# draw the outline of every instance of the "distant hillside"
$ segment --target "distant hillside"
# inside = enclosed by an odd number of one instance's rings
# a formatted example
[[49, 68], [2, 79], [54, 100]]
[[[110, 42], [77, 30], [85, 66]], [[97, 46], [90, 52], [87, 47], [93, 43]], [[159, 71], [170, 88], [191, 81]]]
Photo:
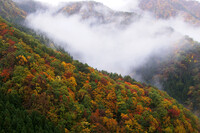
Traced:
[[[92, 20], [92, 24], [97, 24], [116, 23], [126, 25], [130, 24], [133, 21], [139, 17], [139, 15], [133, 12], [121, 12], [115, 11], [107, 7], [101, 3], [96, 2], [92, 1], [84, 1], [80, 2], [75, 2], [63, 3], [64, 6], [60, 9], [59, 8], [57, 13], [63, 13], [67, 16], [76, 15], [80, 15], [84, 21], [89, 19]], [[166, 19], [180, 15], [181, 16], [188, 22], [196, 25], [200, 25], [200, 3], [195, 1], [181, 0], [141, 0], [139, 6], [142, 10], [149, 11], [151, 12], [158, 18]], [[1, 0], [0, 2], [2, 3], [0, 7], [0, 10], [3, 11], [2, 14], [3, 17], [11, 18], [17, 14], [17, 16], [23, 16], [21, 17], [27, 16], [25, 12], [30, 13], [32, 13], [40, 9], [41, 10], [45, 10], [48, 8], [47, 7], [39, 2], [38, 2], [31, 0], [14, 0], [15, 4], [10, 0]], [[13, 7], [11, 8], [4, 8], [6, 7]], [[15, 6], [17, 5], [18, 7]], [[9, 11], [9, 16], [8, 14]]]
[[58, 13], [62, 13], [66, 15], [66, 16], [79, 15], [81, 16], [83, 20], [88, 20], [88, 19], [92, 20], [93, 24], [99, 24], [116, 23], [125, 25], [129, 24], [137, 18], [138, 16], [136, 13], [124, 12], [115, 11], [107, 7], [101, 3], [90, 1], [88, 2], [74, 2], [66, 3], [66, 5], [58, 11]]
[[[58, 7], [58, 9], [55, 13], [55, 14], [62, 13], [68, 17], [70, 16], [77, 15], [81, 17], [83, 21], [84, 20], [89, 20], [91, 25], [106, 24], [111, 23], [115, 23], [119, 25], [127, 25], [129, 24], [137, 18], [139, 17], [136, 13], [130, 12], [125, 12], [115, 11], [107, 7], [101, 3], [96, 2], [92, 1], [81, 1], [79, 2], [71, 2], [63, 3], [61, 7]], [[38, 2], [31, 0], [14, 0], [14, 1], [18, 7], [28, 13], [33, 13], [39, 10], [47, 10], [48, 8], [44, 5], [39, 2]]]
[[[31, 36], [24, 33], [13, 27], [0, 17], [0, 94], [5, 96], [9, 100], [5, 103], [4, 101], [0, 102], [0, 108], [6, 107], [6, 113], [0, 115], [0, 131], [11, 132], [16, 129], [20, 132], [46, 132], [75, 132], [159, 132], [192, 133], [200, 133], [200, 124], [198, 119], [188, 110], [178, 103], [164, 92], [150, 86], [136, 82], [128, 76], [122, 77], [116, 74], [111, 74], [104, 72], [100, 72], [88, 66], [72, 59], [68, 54], [51, 49], [42, 44]], [[18, 112], [24, 109], [24, 112], [16, 116], [12, 112], [15, 107]], [[16, 98], [22, 99], [14, 103], [12, 99]], [[24, 108], [16, 106], [21, 104]], [[50, 123], [52, 122], [56, 125], [55, 126]], [[18, 123], [23, 127], [21, 129]], [[40, 114], [35, 114], [36, 111]], [[51, 122], [47, 122], [49, 119]], [[18, 119], [16, 123], [16, 118]]]
[[13, 2], [11, 1], [13, 0], [0, 0], [0, 16], [1, 16], [7, 20], [14, 22], [21, 22], [24, 18], [25, 20], [26, 14], [27, 16], [26, 12], [17, 7], [15, 3]]
[[139, 5], [141, 9], [152, 12], [157, 18], [162, 18], [167, 19], [171, 17], [176, 17], [174, 16], [180, 15], [184, 17], [186, 21], [197, 25], [200, 25], [200, 3], [196, 1], [188, 0], [141, 0]]

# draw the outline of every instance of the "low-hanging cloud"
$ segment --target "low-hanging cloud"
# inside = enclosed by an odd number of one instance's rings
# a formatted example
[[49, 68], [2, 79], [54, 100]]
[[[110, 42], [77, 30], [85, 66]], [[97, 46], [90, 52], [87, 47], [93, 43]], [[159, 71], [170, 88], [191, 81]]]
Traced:
[[[59, 44], [61, 44], [74, 58], [86, 63], [95, 68], [102, 70], [106, 70], [110, 72], [116, 72], [124, 75], [126, 74], [130, 74], [133, 69], [139, 67], [145, 63], [150, 55], [154, 53], [157, 53], [162, 54], [162, 52], [168, 49], [169, 50], [172, 46], [186, 35], [190, 36], [200, 42], [200, 39], [197, 33], [200, 31], [199, 28], [194, 28], [187, 24], [182, 21], [182, 18], [177, 17], [176, 19], [164, 20], [157, 20], [150, 15], [146, 13], [139, 19], [126, 27], [122, 29], [116, 27], [116, 25], [112, 23], [93, 26], [91, 27], [87, 22], [89, 21], [81, 21], [80, 16], [75, 16], [67, 17], [62, 14], [55, 14], [50, 11], [46, 12], [39, 12], [29, 15], [26, 20], [28, 26], [36, 30], [46, 34], [47, 36], [56, 42], [63, 42]], [[158, 51], [162, 51], [161, 53]]]

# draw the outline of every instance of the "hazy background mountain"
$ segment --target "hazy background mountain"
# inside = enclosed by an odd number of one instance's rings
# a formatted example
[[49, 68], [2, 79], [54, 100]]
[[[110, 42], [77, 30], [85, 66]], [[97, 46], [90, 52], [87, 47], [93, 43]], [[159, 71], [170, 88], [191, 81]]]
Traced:
[[178, 15], [182, 16], [185, 20], [187, 22], [189, 22], [196, 25], [200, 25], [200, 5], [198, 1], [190, 0], [141, 0], [139, 6], [142, 10], [148, 11], [152, 12], [155, 16], [155, 17], [160, 18], [167, 19], [178, 16]]
[[67, 16], [76, 15], [80, 15], [83, 21], [84, 20], [90, 20], [92, 21], [91, 24], [103, 24], [114, 23], [118, 23], [118, 27], [121, 23], [121, 25], [127, 25], [129, 24], [134, 20], [132, 19], [138, 17], [136, 13], [132, 12], [127, 12], [115, 11], [109, 8], [101, 3], [91, 1], [87, 2], [85, 1], [83, 2], [71, 2], [66, 4], [62, 4], [65, 5], [60, 9], [59, 9], [57, 13], [62, 13]]

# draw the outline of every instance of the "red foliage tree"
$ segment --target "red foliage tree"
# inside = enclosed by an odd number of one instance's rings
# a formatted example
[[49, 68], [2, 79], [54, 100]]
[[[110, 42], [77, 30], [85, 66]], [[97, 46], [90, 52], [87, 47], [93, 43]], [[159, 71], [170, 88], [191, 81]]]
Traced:
[[6, 82], [7, 80], [8, 78], [9, 80], [10, 74], [10, 69], [4, 69], [0, 75], [2, 78], [3, 76], [3, 81]]
[[101, 78], [100, 82], [104, 85], [106, 86], [108, 83], [108, 82], [105, 78]]
[[68, 79], [71, 77], [72, 77], [73, 73], [72, 72], [68, 72], [63, 75]]
[[14, 40], [9, 39], [8, 42], [10, 45], [13, 45], [17, 42], [12, 41]]
[[180, 111], [178, 110], [176, 110], [172, 108], [173, 109], [169, 109], [168, 111], [169, 115], [170, 113], [172, 117], [176, 117], [180, 115]]

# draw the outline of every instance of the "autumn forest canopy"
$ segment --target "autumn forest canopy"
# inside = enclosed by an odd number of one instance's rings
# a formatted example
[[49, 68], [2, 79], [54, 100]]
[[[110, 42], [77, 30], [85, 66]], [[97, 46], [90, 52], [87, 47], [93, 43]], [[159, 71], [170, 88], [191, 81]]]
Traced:
[[[152, 56], [150, 61], [135, 71], [142, 76], [144, 82], [139, 82], [130, 76], [125, 76], [115, 73], [110, 73], [106, 71], [101, 71], [79, 61], [74, 59], [67, 51], [58, 45], [54, 45], [52, 40], [46, 36], [39, 34], [33, 30], [26, 27], [22, 23], [28, 12], [27, 9], [22, 10], [23, 6], [18, 6], [10, 0], [0, 0], [0, 97], [0, 133], [21, 133], [33, 133], [37, 132], [42, 133], [50, 132], [63, 133], [110, 133], [148, 133], [196, 133], [200, 132], [200, 128], [199, 111], [200, 107], [199, 90], [200, 73], [199, 69], [200, 61], [200, 48], [199, 43], [188, 37], [183, 41], [177, 42], [182, 44], [181, 47], [177, 47], [167, 58], [162, 59]], [[163, 91], [156, 87], [155, 81], [159, 81], [162, 86]], [[34, 6], [33, 5], [31, 12], [34, 10]]]

